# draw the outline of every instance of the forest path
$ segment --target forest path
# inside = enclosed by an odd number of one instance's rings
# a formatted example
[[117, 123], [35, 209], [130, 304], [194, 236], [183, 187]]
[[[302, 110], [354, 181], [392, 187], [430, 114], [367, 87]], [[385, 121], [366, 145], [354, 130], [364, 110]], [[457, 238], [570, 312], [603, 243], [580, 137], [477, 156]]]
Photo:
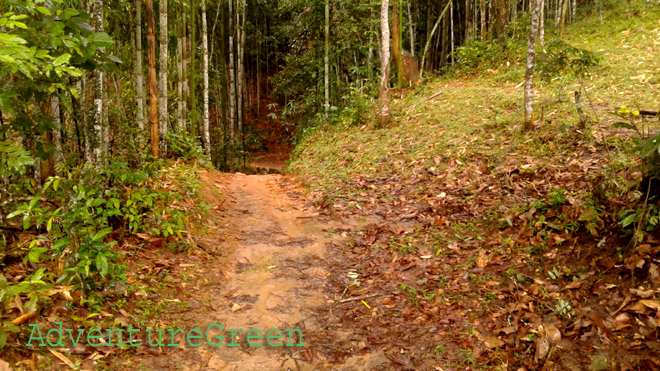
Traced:
[[[197, 300], [205, 304], [196, 310], [185, 313], [179, 322], [181, 329], [201, 328], [203, 332], [210, 324], [222, 324], [225, 329], [244, 329], [244, 334], [238, 334], [235, 343], [240, 346], [227, 346], [231, 338], [228, 332], [221, 333], [225, 336], [224, 345], [217, 347], [206, 345], [196, 348], [186, 346], [157, 356], [142, 365], [148, 368], [198, 370], [298, 370], [327, 369], [318, 359], [312, 360], [309, 335], [318, 331], [322, 326], [314, 319], [313, 309], [324, 305], [329, 300], [323, 295], [325, 279], [329, 274], [322, 267], [328, 252], [325, 247], [332, 234], [328, 225], [317, 221], [318, 216], [310, 205], [306, 205], [301, 192], [288, 177], [280, 175], [221, 174], [216, 172], [203, 171], [200, 175], [204, 201], [212, 206], [210, 225], [217, 225], [216, 233], [196, 238], [206, 250], [211, 249], [223, 256], [209, 262], [197, 275], [198, 281], [206, 281], [195, 294]], [[282, 329], [285, 346], [268, 347], [266, 336], [269, 329]], [[252, 340], [253, 344], [263, 342], [261, 347], [250, 347], [245, 336], [250, 329], [259, 329], [263, 334], [263, 340]], [[294, 331], [291, 341], [285, 329], [300, 329], [304, 346], [286, 346], [291, 343], [297, 345], [300, 340]], [[212, 338], [221, 331], [216, 327], [210, 333]]]

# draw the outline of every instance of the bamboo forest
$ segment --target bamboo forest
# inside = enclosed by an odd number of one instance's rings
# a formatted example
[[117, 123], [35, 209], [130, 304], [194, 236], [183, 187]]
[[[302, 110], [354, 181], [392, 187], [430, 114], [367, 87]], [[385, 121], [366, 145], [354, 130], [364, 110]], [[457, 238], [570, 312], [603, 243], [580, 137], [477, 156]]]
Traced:
[[0, 370], [511, 370], [660, 370], [660, 0], [1, 0], [0, 5]]

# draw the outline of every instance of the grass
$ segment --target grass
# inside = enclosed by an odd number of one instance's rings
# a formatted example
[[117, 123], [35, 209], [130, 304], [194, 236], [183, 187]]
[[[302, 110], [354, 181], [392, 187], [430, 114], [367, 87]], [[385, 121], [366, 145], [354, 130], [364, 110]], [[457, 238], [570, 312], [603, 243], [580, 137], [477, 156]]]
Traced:
[[[374, 178], [399, 174], [409, 165], [423, 166], [437, 173], [453, 168], [462, 170], [467, 162], [480, 161], [485, 169], [494, 169], [503, 163], [517, 160], [519, 167], [527, 164], [525, 156], [533, 156], [537, 162], [525, 170], [533, 172], [550, 163], [554, 154], [572, 151], [576, 140], [574, 126], [578, 121], [573, 103], [567, 99], [558, 101], [558, 90], [566, 97], [579, 87], [575, 80], [561, 88], [555, 86], [541, 86], [536, 93], [536, 115], [543, 115], [544, 122], [538, 122], [538, 129], [531, 133], [521, 133], [522, 109], [522, 64], [515, 62], [508, 67], [504, 62], [499, 66], [491, 66], [500, 72], [493, 75], [469, 75], [454, 73], [404, 94], [393, 93], [392, 106], [393, 125], [377, 130], [369, 124], [358, 126], [341, 125], [321, 128], [308, 134], [297, 148], [290, 168], [307, 180], [312, 188], [326, 190], [331, 196], [354, 196], [345, 185], [357, 177]], [[656, 57], [660, 46], [660, 8], [643, 1], [636, 1], [631, 4], [630, 19], [620, 16], [628, 11], [626, 4], [603, 12], [603, 21], [595, 14], [567, 27], [565, 41], [575, 46], [597, 52], [602, 58], [602, 63], [584, 83], [606, 126], [615, 118], [608, 113], [623, 105], [630, 107], [656, 108], [660, 99], [660, 60]], [[422, 103], [423, 99], [441, 91], [438, 98]], [[545, 40], [557, 37], [549, 29]], [[585, 111], [593, 118], [593, 114], [585, 103]], [[585, 133], [586, 140], [594, 133]], [[523, 45], [518, 54], [523, 55]], [[599, 131], [595, 125], [591, 131]]]

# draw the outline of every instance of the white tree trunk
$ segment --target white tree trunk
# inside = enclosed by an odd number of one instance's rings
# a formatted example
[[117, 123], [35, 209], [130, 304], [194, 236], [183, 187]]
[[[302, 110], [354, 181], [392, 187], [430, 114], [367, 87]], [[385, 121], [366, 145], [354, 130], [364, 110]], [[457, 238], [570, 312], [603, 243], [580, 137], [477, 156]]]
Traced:
[[532, 13], [529, 35], [527, 55], [524, 89], [524, 124], [525, 130], [530, 130], [533, 125], [533, 87], [534, 65], [535, 54], [537, 33], [539, 28], [539, 21], [541, 0], [531, 0], [530, 8]]
[[168, 0], [161, 0], [159, 3], [159, 38], [160, 42], [159, 59], [159, 97], [158, 101], [159, 107], [159, 150], [161, 159], [166, 157], [167, 151], [168, 112], [168, 19], [167, 4]]
[[203, 60], [203, 129], [204, 133], [203, 134], [206, 156], [211, 157], [210, 135], [209, 100], [209, 65], [208, 42], [208, 37], [205, 0], [201, 0], [202, 18], [202, 38]]
[[381, 29], [381, 77], [379, 95], [379, 113], [381, 126], [387, 125], [390, 121], [389, 98], [389, 83], [390, 61], [390, 39], [389, 16], [389, 0], [382, 0], [380, 21]]
[[409, 24], [410, 47], [410, 52], [413, 57], [415, 56], [415, 33], [414, 29], [415, 29], [412, 16], [411, 5], [412, 0], [408, 0], [407, 3], [407, 8]]
[[[94, 95], [94, 127], [93, 160], [99, 164], [103, 164], [105, 160], [105, 155], [107, 152], [107, 143], [104, 143], [105, 136], [104, 129], [104, 107], [103, 102], [104, 92], [104, 88], [103, 84], [104, 80], [104, 72], [101, 70], [96, 70], [96, 77]], [[104, 32], [103, 0], [95, 0], [94, 5], [94, 15], [95, 27], [97, 32]], [[104, 48], [99, 48], [103, 54]]]
[[572, 0], [572, 16], [571, 21], [574, 22], [577, 20], [577, 2], [576, 0]]
[[144, 135], [145, 121], [144, 107], [145, 101], [145, 89], [143, 67], [142, 29], [142, 0], [136, 0], [135, 3], [136, 8], [135, 23], [136, 56], [135, 71], [135, 81], [136, 103], [137, 108], [136, 117], [137, 123], [140, 130], [140, 137]]

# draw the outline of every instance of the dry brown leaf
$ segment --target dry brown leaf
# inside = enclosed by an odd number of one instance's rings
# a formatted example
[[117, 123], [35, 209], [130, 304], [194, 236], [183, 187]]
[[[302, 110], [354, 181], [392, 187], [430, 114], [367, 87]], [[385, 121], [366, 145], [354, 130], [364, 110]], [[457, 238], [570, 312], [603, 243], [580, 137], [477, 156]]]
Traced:
[[658, 311], [656, 310], [660, 310], [660, 300], [641, 300], [638, 302], [648, 308]]
[[65, 356], [61, 353], [53, 349], [49, 348], [47, 349], [54, 355], [68, 366], [73, 369], [75, 369], [75, 364]]
[[0, 360], [0, 371], [12, 371], [9, 364], [5, 361], [1, 359]]

